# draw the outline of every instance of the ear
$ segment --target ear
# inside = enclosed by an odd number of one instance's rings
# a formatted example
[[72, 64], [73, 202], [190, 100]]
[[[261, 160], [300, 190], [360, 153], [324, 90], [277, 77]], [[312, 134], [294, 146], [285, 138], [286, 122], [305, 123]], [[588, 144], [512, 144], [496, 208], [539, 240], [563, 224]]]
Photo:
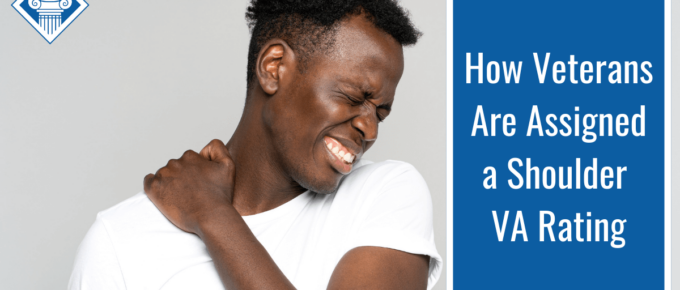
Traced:
[[285, 41], [281, 39], [276, 38], [268, 41], [261, 49], [257, 59], [255, 71], [257, 77], [260, 85], [265, 93], [269, 95], [275, 94], [279, 89], [283, 80], [291, 75], [289, 72], [293, 72], [297, 64], [297, 60], [293, 51]]

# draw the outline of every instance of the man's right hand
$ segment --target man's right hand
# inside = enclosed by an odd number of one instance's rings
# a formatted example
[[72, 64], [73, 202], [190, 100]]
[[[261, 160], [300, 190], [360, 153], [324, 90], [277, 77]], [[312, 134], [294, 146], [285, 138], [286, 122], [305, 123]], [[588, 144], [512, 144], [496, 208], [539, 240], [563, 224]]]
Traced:
[[222, 214], [226, 210], [233, 210], [232, 202], [234, 183], [234, 164], [226, 147], [220, 140], [215, 139], [202, 149], [200, 154], [190, 150], [186, 151], [181, 158], [170, 160], [166, 166], [159, 169], [156, 173], [147, 175], [144, 179], [144, 189], [148, 197], [163, 214], [175, 225], [182, 230], [200, 235], [200, 227], [201, 223], [212, 219], [214, 215]]

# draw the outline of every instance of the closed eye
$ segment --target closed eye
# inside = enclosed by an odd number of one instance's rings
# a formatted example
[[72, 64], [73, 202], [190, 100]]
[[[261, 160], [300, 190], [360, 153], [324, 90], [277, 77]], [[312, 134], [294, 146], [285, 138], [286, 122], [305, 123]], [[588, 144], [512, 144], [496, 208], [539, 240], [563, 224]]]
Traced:
[[350, 101], [356, 105], [358, 105], [364, 102], [364, 100], [357, 98], [347, 95], [347, 97]]
[[351, 102], [353, 106], [358, 105], [364, 102], [364, 100], [350, 95], [340, 91], [337, 91], [335, 92], [343, 96]]
[[389, 105], [381, 105], [376, 107], [376, 111], [377, 117], [379, 121], [380, 122], [384, 121], [385, 118], [389, 115], [390, 111], [391, 110]]

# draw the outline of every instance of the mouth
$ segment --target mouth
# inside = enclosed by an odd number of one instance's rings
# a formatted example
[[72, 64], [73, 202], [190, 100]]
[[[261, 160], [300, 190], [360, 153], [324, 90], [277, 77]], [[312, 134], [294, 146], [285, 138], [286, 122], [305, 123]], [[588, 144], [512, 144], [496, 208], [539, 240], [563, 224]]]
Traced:
[[331, 137], [325, 136], [324, 140], [328, 151], [333, 158], [332, 163], [334, 168], [343, 174], [347, 174], [351, 171], [353, 163], [356, 159], [356, 154], [351, 150], [344, 146], [337, 140]]

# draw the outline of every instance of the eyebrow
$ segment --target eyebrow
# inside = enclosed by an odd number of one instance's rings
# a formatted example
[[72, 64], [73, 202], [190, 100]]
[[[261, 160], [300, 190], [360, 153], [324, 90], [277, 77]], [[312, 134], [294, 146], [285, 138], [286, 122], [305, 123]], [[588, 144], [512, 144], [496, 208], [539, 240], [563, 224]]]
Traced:
[[[369, 97], [373, 96], [375, 89], [370, 86], [371, 85], [366, 85], [362, 86], [356, 85], [350, 81], [341, 81], [341, 85], [342, 84], [348, 87], [353, 90], [355, 90], [361, 93], [362, 93], [364, 98], [369, 99]], [[384, 109], [390, 112], [392, 107], [390, 103], [384, 103], [377, 106], [375, 107], [382, 109]]]
[[364, 86], [366, 85], [357, 85], [349, 81], [343, 81], [342, 84], [346, 86], [355, 91], [357, 91], [361, 93], [365, 97], [372, 95], [375, 90], [369, 86], [369, 87]]

